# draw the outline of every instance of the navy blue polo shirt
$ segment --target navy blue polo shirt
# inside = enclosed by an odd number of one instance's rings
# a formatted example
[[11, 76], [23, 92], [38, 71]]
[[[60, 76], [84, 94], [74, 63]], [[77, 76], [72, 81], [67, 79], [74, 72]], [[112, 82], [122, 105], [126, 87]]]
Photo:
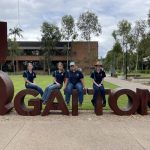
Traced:
[[58, 70], [53, 72], [53, 77], [55, 77], [57, 82], [60, 84], [63, 84], [66, 74], [65, 76], [65, 72], [59, 72]]
[[68, 71], [66, 74], [66, 78], [67, 78], [70, 80], [68, 81], [75, 85], [76, 83], [81, 82], [81, 79], [84, 78], [84, 77], [81, 71], [77, 71], [73, 72], [74, 71]]
[[32, 71], [32, 73], [31, 73], [28, 71], [24, 71], [23, 76], [24, 78], [28, 78], [26, 79], [32, 83], [34, 82], [34, 78], [36, 78], [36, 73]]
[[95, 80], [94, 81], [98, 84], [100, 84], [102, 82], [103, 78], [107, 77], [106, 76], [105, 72], [102, 70], [98, 73], [97, 71], [93, 71], [91, 74], [91, 78]]

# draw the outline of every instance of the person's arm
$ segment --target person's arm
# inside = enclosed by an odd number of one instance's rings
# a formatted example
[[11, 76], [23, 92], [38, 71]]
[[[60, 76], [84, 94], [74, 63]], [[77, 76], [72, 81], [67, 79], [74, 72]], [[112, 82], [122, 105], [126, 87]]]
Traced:
[[80, 72], [80, 80], [83, 86], [84, 89], [85, 87], [84, 76], [82, 72]]
[[104, 77], [99, 85], [100, 86], [102, 86], [104, 81]]
[[98, 86], [100, 85], [96, 83], [94, 79], [93, 78], [93, 83], [97, 86]]
[[33, 84], [32, 82], [31, 84], [37, 85], [35, 81], [36, 75], [35, 71], [34, 74]]
[[106, 76], [105, 72], [103, 70], [103, 76], [102, 80], [100, 84], [100, 86], [104, 83], [104, 79]]
[[94, 76], [94, 72], [92, 72], [91, 77], [93, 80], [92, 79], [93, 83], [94, 84], [97, 86], [99, 86], [95, 81]]
[[28, 80], [27, 77], [27, 73], [25, 71], [23, 74], [24, 80], [26, 83], [33, 84], [33, 83]]
[[56, 77], [53, 77], [54, 82], [58, 85], [59, 85], [61, 84], [57, 82]]
[[36, 85], [36, 83], [34, 81], [33, 83], [28, 80], [27, 78], [24, 78], [25, 82], [31, 84]]
[[58, 86], [59, 85], [61, 84], [57, 82], [56, 77], [56, 71], [54, 71], [53, 74], [52, 73], [54, 84], [55, 82]]
[[85, 87], [85, 85], [84, 78], [82, 78], [80, 79], [83, 86], [84, 89]]
[[65, 72], [64, 85], [64, 91], [66, 89], [69, 79], [69, 72]]
[[65, 90], [68, 83], [68, 78], [65, 78], [64, 86], [64, 90]]

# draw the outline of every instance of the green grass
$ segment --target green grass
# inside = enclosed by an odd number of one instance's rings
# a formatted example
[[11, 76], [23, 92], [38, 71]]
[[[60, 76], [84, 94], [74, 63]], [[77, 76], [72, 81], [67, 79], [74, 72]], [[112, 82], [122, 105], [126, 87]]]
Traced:
[[[15, 95], [20, 91], [23, 89], [25, 89], [24, 84], [24, 80], [22, 76], [20, 75], [11, 75], [10, 77], [12, 80], [14, 85], [15, 91]], [[42, 87], [43, 91], [47, 86], [47, 85], [53, 83], [52, 77], [47, 75], [38, 75], [35, 81], [40, 87]], [[93, 109], [93, 107], [91, 103], [92, 95], [85, 95], [84, 98], [84, 102], [82, 108], [79, 109]], [[124, 95], [119, 98], [119, 103], [118, 103], [120, 107], [124, 107], [127, 103], [127, 96]], [[90, 77], [88, 76], [85, 77], [85, 82], [86, 88], [90, 88], [91, 87], [92, 89], [92, 81]], [[118, 86], [115, 85], [107, 82], [104, 82], [105, 89], [106, 88], [114, 89], [118, 87]], [[31, 99], [31, 96], [26, 96], [25, 101], [26, 106], [30, 97]], [[111, 109], [110, 108], [107, 103], [106, 107], [104, 108], [107, 110]], [[108, 99], [108, 96], [105, 97]], [[63, 90], [62, 93], [64, 93]], [[63, 95], [64, 97], [64, 94]]]

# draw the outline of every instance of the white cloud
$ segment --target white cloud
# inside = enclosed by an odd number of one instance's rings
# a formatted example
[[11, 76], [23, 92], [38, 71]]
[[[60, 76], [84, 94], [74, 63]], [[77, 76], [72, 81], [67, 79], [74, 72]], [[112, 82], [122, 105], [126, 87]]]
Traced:
[[[98, 15], [100, 22], [102, 26], [102, 35], [99, 37], [94, 37], [93, 40], [99, 40], [99, 56], [106, 56], [107, 51], [111, 49], [114, 41], [111, 35], [112, 31], [116, 28], [119, 21], [123, 19], [127, 19], [132, 22], [139, 19], [146, 19], [148, 11], [150, 7], [150, 1], [148, 0], [142, 1], [144, 0], [92, 0], [88, 1], [84, 0], [52, 0], [54, 1], [46, 0], [20, 0], [20, 27], [24, 30], [23, 34], [24, 38], [21, 40], [39, 40], [41, 36], [40, 27], [43, 21], [47, 21], [51, 22], [56, 23], [60, 26], [60, 20], [63, 15], [68, 14], [73, 15], [77, 20], [79, 14], [87, 10], [90, 10], [94, 12]], [[12, 28], [18, 24], [17, 18], [18, 16], [18, 10], [17, 8], [18, 4], [18, 0], [1, 0], [0, 7], [0, 20], [7, 21], [8, 23], [8, 28]]]

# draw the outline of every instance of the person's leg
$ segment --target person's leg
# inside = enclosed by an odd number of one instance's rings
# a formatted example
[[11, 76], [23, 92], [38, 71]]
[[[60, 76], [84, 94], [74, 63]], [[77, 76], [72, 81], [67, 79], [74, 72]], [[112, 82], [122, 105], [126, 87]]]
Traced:
[[[56, 89], [60, 89], [61, 86], [60, 86], [56, 84], [51, 84], [53, 85], [50, 85], [47, 87], [45, 92], [44, 93], [45, 96], [43, 97], [42, 98], [44, 102], [47, 102], [53, 90], [54, 91]], [[45, 93], [46, 93], [46, 94], [45, 95]]]
[[76, 84], [75, 87], [76, 88], [78, 92], [78, 96], [80, 105], [82, 105], [83, 101], [83, 93], [84, 95], [83, 91], [83, 87], [82, 82], [81, 84], [80, 82]]
[[93, 83], [93, 88], [94, 92], [92, 102], [92, 103], [95, 107], [97, 96], [98, 96], [99, 88], [99, 87], [94, 84]]
[[42, 98], [43, 92], [42, 88], [36, 85], [36, 89], [40, 94]]
[[42, 97], [43, 93], [43, 90], [38, 86], [33, 84], [29, 84], [25, 86], [27, 87], [25, 88], [37, 90], [40, 94]]
[[65, 99], [68, 105], [70, 103], [70, 99], [74, 85], [73, 84], [69, 82], [67, 85], [65, 92]]
[[103, 84], [100, 88], [100, 92], [102, 97], [104, 106], [106, 105], [106, 103], [105, 90]]
[[48, 87], [51, 85], [48, 85], [45, 89], [45, 90], [42, 96], [42, 101], [46, 101], [45, 100], [47, 96], [48, 90]]

